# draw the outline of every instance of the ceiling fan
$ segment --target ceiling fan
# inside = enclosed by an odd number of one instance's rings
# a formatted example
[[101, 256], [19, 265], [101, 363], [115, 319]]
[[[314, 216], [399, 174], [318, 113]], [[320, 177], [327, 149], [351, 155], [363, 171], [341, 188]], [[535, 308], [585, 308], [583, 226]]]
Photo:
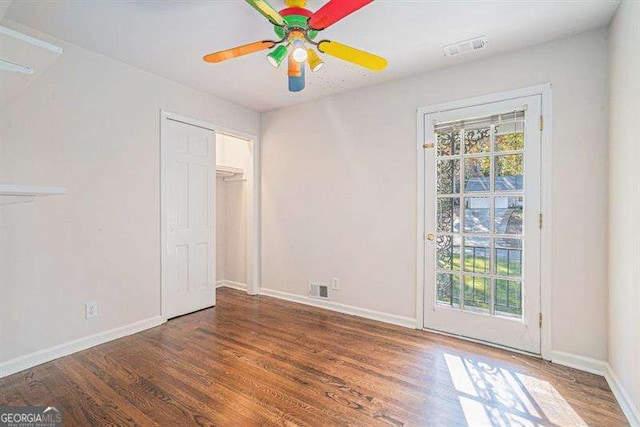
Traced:
[[320, 52], [361, 66], [374, 71], [383, 71], [387, 65], [387, 60], [379, 56], [330, 40], [315, 41], [319, 32], [325, 29], [375, 0], [331, 0], [314, 13], [306, 9], [306, 0], [285, 0], [286, 8], [278, 12], [266, 0], [245, 0], [272, 23], [276, 34], [281, 39], [277, 41], [264, 40], [209, 54], [203, 57], [205, 62], [216, 63], [237, 57], [269, 49], [268, 60], [277, 69], [287, 57], [288, 61], [289, 91], [294, 92], [302, 91], [305, 86], [305, 62], [313, 73], [317, 71], [325, 64], [313, 48], [314, 47]]

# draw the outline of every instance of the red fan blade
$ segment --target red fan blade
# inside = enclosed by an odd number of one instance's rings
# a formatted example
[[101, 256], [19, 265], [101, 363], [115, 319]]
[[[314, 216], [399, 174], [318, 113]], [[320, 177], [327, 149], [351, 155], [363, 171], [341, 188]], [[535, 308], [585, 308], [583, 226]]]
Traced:
[[323, 30], [363, 7], [372, 2], [374, 0], [331, 0], [317, 11], [314, 14], [308, 21], [310, 27], [315, 30]]

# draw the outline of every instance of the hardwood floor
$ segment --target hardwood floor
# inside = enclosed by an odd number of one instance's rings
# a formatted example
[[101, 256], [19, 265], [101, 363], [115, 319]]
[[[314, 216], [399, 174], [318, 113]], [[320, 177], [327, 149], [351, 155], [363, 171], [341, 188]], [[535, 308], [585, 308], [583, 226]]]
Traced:
[[168, 426], [211, 425], [230, 426], [285, 425], [331, 426], [336, 425], [448, 426], [469, 425], [619, 426], [628, 425], [604, 378], [521, 355], [434, 334], [397, 327], [262, 296], [254, 298], [228, 288], [218, 289], [218, 306], [170, 321], [165, 325], [50, 362], [0, 380], [0, 405], [27, 405], [56, 406], [63, 414], [65, 425], [159, 425]]

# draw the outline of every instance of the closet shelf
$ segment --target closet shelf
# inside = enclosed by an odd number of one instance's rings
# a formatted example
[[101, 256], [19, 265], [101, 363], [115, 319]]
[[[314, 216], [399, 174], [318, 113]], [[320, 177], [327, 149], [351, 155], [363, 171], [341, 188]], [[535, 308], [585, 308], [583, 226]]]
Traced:
[[4, 26], [0, 26], [0, 106], [4, 106], [24, 92], [30, 84], [47, 70], [60, 56], [63, 52], [63, 48]]
[[245, 170], [241, 168], [232, 167], [230, 166], [216, 165], [216, 177], [222, 177], [226, 181], [244, 180], [244, 174]]
[[34, 200], [38, 197], [50, 196], [66, 194], [66, 188], [56, 187], [43, 187], [22, 185], [4, 184], [0, 184], [0, 205], [12, 204], [16, 203], [29, 202]]

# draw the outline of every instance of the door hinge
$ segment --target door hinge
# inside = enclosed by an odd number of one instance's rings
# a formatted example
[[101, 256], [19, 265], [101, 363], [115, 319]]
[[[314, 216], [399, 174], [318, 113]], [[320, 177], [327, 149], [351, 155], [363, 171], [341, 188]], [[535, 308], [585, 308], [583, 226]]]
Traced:
[[541, 213], [539, 213], [539, 228], [542, 229], [543, 227], [543, 214]]
[[540, 131], [543, 131], [544, 127], [544, 117], [541, 115], [539, 119], [539, 125]]
[[542, 328], [543, 321], [543, 317], [542, 313], [539, 313], [539, 328]]
[[423, 143], [423, 148], [425, 149], [429, 149], [434, 148], [434, 143], [425, 143], [424, 145]]

